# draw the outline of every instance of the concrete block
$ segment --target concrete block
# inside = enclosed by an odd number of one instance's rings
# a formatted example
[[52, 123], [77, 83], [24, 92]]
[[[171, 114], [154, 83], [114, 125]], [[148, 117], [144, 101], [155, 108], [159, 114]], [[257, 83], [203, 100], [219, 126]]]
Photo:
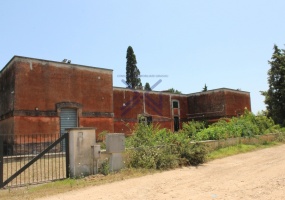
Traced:
[[109, 153], [117, 153], [124, 152], [125, 150], [125, 135], [122, 133], [111, 133], [106, 135], [106, 152]]
[[124, 166], [124, 161], [123, 154], [121, 153], [112, 153], [110, 159], [110, 170], [113, 171], [117, 171], [123, 168]]

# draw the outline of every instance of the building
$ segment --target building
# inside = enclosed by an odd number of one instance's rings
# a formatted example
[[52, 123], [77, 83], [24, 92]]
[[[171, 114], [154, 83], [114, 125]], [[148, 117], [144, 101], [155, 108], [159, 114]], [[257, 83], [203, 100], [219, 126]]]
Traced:
[[187, 122], [188, 104], [186, 95], [161, 92], [157, 92], [140, 90], [132, 90], [132, 89], [113, 87], [114, 103], [114, 128], [115, 132], [122, 132], [127, 134], [131, 134], [134, 125], [140, 121], [144, 121], [149, 124], [150, 123], [158, 124], [162, 128], [167, 128], [174, 131], [178, 131], [181, 126], [183, 122]]
[[0, 76], [0, 133], [19, 135], [38, 134], [57, 134], [65, 132], [65, 128], [81, 126], [82, 127], [97, 127], [98, 130], [106, 130], [110, 132], [114, 132], [113, 123], [113, 95], [112, 70], [51, 61], [15, 56], [8, 63], [2, 70]]
[[191, 120], [202, 120], [215, 121], [222, 117], [229, 117], [241, 115], [245, 107], [249, 110], [251, 109], [250, 100], [250, 93], [242, 91], [227, 89], [225, 88], [190, 94], [174, 94], [170, 93], [139, 90], [134, 90], [126, 88], [113, 87], [112, 76], [113, 71], [109, 69], [98, 68], [63, 62], [59, 62], [16, 56], [14, 56], [6, 65], [2, 70], [0, 74], [0, 133], [16, 135], [43, 134], [63, 134], [66, 128], [75, 127], [97, 127], [97, 134], [103, 131], [114, 132], [121, 132], [127, 134], [131, 134], [134, 125], [139, 122], [159, 124], [163, 128], [167, 128], [173, 131], [177, 131], [182, 127], [182, 123]]

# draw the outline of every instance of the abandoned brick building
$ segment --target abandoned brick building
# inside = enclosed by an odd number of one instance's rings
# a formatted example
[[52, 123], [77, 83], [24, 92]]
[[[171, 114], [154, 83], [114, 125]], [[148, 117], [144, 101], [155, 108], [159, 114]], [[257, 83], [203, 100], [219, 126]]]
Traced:
[[191, 120], [206, 120], [211, 122], [216, 121], [222, 117], [229, 117], [241, 115], [245, 107], [249, 110], [251, 109], [249, 92], [229, 89], [225, 88], [190, 94], [176, 94], [161, 92], [138, 90], [134, 90], [126, 88], [113, 87], [113, 71], [109, 69], [98, 68], [62, 62], [58, 62], [17, 56], [14, 56], [6, 65], [2, 70], [0, 76], [0, 133], [19, 135], [40, 134], [59, 134], [65, 132], [65, 128], [76, 127], [97, 127], [97, 134], [103, 131], [131, 134], [133, 126], [140, 121], [159, 124], [163, 128], [167, 128], [173, 131], [177, 131], [182, 127], [182, 123]]

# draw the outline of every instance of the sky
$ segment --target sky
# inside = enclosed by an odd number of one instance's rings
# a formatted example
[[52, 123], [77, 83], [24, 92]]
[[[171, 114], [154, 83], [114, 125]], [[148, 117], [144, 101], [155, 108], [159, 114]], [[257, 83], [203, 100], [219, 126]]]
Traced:
[[221, 88], [239, 89], [250, 92], [251, 98], [251, 105], [253, 114], [265, 109], [264, 97], [259, 93], [268, 89], [267, 74], [270, 67], [268, 63], [272, 56], [274, 43], [283, 50], [285, 42], [285, 0], [201, 0], [108, 0], [104, 1], [92, 0], [27, 0], [23, 1], [15, 0], [0, 1], [0, 70], [4, 67], [14, 55], [57, 61], [61, 61], [65, 58], [76, 64], [113, 69], [113, 86], [126, 87], [122, 81], [126, 73], [126, 53], [128, 46], [132, 46], [137, 58], [137, 66], [141, 73], [143, 86], [148, 81], [151, 87], [158, 83], [153, 89], [159, 91], [174, 88], [185, 94], [200, 92], [206, 84], [209, 90]]

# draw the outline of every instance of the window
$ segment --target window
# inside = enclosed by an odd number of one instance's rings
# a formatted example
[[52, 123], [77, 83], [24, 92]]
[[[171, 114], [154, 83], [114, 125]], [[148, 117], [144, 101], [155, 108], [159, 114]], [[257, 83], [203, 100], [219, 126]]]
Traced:
[[152, 121], [152, 116], [148, 116], [146, 117], [147, 121], [147, 125], [151, 125]]
[[174, 117], [174, 132], [175, 132], [179, 131], [180, 127], [180, 126], [179, 123], [180, 125], [179, 118], [180, 117]]
[[172, 102], [172, 107], [175, 108], [179, 108], [179, 101], [175, 100]]
[[152, 116], [139, 116], [139, 121], [138, 119], [139, 123], [142, 123], [146, 125], [150, 125], [152, 122]]

